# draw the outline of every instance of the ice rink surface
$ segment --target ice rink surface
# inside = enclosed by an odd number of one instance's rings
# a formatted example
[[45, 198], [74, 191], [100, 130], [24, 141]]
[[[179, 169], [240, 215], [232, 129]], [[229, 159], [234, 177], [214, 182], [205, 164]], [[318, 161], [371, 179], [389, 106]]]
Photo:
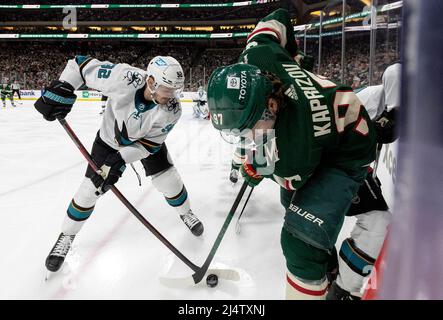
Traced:
[[[179, 260], [130, 213], [111, 192], [98, 201], [93, 214], [76, 238], [73, 250], [69, 255], [62, 270], [45, 282], [45, 259], [60, 233], [60, 226], [69, 203], [82, 180], [87, 163], [58, 122], [46, 122], [34, 108], [31, 101], [24, 101], [21, 106], [12, 109], [7, 100], [8, 107], [0, 110], [0, 299], [229, 299], [284, 299], [285, 275], [285, 264], [279, 241], [285, 211], [279, 202], [279, 186], [266, 179], [253, 193], [243, 216], [241, 233], [234, 232], [239, 209], [222, 242], [211, 267], [233, 268], [239, 271], [241, 278], [238, 282], [220, 280], [217, 288], [208, 288], [204, 280], [196, 286], [181, 288], [168, 287], [160, 283], [159, 276], [185, 276], [194, 273]], [[205, 231], [202, 237], [194, 237], [146, 176], [140, 163], [134, 164], [142, 179], [142, 187], [138, 186], [137, 176], [129, 166], [116, 186], [151, 223], [195, 264], [201, 265], [207, 256], [240, 188], [241, 181], [234, 188], [229, 180], [230, 163], [233, 147], [226, 143], [208, 121], [192, 118], [191, 104], [183, 104], [183, 116], [166, 140], [170, 154], [184, 181], [190, 197], [192, 209], [204, 223]], [[89, 151], [101, 121], [99, 102], [78, 102], [66, 119]], [[338, 245], [348, 235], [354, 220], [347, 218], [339, 238]]]

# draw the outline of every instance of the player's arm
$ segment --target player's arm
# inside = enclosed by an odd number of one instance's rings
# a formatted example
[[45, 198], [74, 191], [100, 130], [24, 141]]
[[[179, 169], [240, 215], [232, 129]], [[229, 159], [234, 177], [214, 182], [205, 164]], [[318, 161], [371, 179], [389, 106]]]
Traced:
[[374, 125], [376, 133], [377, 139], [377, 143], [382, 144], [389, 144], [395, 141], [398, 137], [398, 133], [396, 129], [397, 107], [390, 109], [390, 111], [386, 110], [379, 116], [374, 120]]
[[377, 135], [377, 142], [381, 144], [388, 144], [393, 142], [397, 139], [398, 135], [396, 128], [396, 118], [398, 118], [397, 114], [400, 104], [400, 95], [401, 91], [400, 89], [401, 83], [400, 79], [401, 69], [401, 65], [398, 63], [390, 66], [385, 70], [382, 79], [383, 83], [384, 99], [385, 108], [382, 114], [378, 116], [374, 123], [375, 128]]
[[83, 85], [85, 85], [89, 88], [101, 91], [105, 96], [112, 96], [121, 93], [122, 89], [128, 87], [129, 78], [133, 76], [136, 71], [133, 68], [126, 64], [114, 64], [108, 61], [100, 61], [91, 57], [85, 56], [77, 56], [73, 59], [69, 60], [59, 79], [70, 84], [76, 89], [77, 89]]
[[131, 163], [145, 158], [155, 153], [160, 150], [162, 144], [165, 140], [167, 135], [166, 134], [161, 136], [153, 138], [152, 137], [148, 138], [147, 137], [139, 139], [134, 143], [130, 145], [124, 147], [119, 151], [125, 163]]
[[111, 153], [105, 160], [102, 166], [91, 179], [93, 183], [98, 190], [99, 193], [106, 193], [119, 179], [126, 168], [126, 164], [134, 162], [145, 158], [157, 152], [161, 149], [163, 143], [168, 133], [166, 133], [159, 136], [152, 138], [145, 137], [137, 140], [129, 145], [125, 146], [115, 153]]
[[295, 61], [304, 69], [310, 72], [313, 72], [315, 60], [314, 57], [307, 55], [302, 51], [300, 50], [298, 50], [296, 55], [294, 58]]
[[271, 41], [276, 42], [282, 47], [288, 51], [293, 58], [297, 55], [298, 48], [295, 40], [293, 27], [290, 16], [289, 11], [285, 9], [279, 9], [274, 11], [260, 21], [248, 37], [247, 41], [249, 46], [250, 42], [255, 42], [259, 44]]
[[153, 138], [142, 138], [131, 144], [120, 149], [119, 152], [112, 153], [106, 158], [104, 163], [100, 169], [91, 179], [93, 183], [98, 190], [99, 193], [106, 193], [119, 179], [126, 168], [126, 164], [134, 162], [145, 158], [155, 153], [161, 149], [162, 144], [166, 138], [166, 134], [159, 137]]
[[109, 62], [102, 62], [96, 59], [84, 56], [77, 56], [73, 59], [69, 60], [59, 79], [51, 82], [44, 90], [41, 97], [36, 101], [34, 105], [38, 112], [40, 112], [46, 120], [53, 121], [57, 118], [65, 118], [67, 114], [71, 111], [77, 97], [73, 91], [84, 84], [90, 88], [99, 90], [108, 95], [116, 94], [117, 92], [121, 92], [124, 80], [121, 74], [125, 65], [115, 65]]

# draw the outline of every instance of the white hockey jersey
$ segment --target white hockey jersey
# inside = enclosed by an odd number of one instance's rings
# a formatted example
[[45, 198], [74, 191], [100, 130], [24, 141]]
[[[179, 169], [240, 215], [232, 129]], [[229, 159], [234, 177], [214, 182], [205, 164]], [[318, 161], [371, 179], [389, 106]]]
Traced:
[[169, 133], [180, 118], [182, 112], [180, 102], [172, 98], [167, 105], [158, 105], [151, 101], [147, 101], [144, 97], [144, 92], [146, 84], [146, 71], [126, 64], [114, 64], [108, 61], [103, 61], [78, 55], [75, 59], [69, 60], [59, 79], [69, 83], [76, 89], [84, 84], [89, 88], [98, 90], [108, 97], [107, 106], [100, 129], [100, 138], [111, 147], [119, 151], [124, 161], [130, 163], [145, 158], [158, 151]]
[[201, 102], [207, 102], [207, 94], [205, 90], [200, 90], [198, 91], [197, 92], [197, 100]]
[[379, 116], [385, 109], [384, 98], [384, 92], [383, 85], [377, 85], [375, 86], [371, 86], [367, 87], [356, 93], [357, 96], [363, 104], [371, 119], [373, 120]]
[[401, 91], [401, 63], [395, 63], [387, 68], [384, 73], [382, 78], [385, 95], [385, 104], [389, 112], [396, 107], [400, 107]]
[[400, 93], [401, 79], [400, 80], [401, 65], [399, 62], [388, 67], [385, 71], [382, 78], [383, 84], [381, 85], [367, 87], [356, 93], [359, 98], [365, 107], [372, 121], [376, 118], [386, 109], [390, 111], [395, 108], [400, 106]]

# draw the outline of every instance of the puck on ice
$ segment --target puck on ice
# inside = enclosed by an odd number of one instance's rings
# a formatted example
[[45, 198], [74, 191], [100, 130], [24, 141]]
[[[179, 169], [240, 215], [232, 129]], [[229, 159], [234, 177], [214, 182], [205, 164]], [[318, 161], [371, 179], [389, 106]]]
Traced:
[[209, 274], [206, 279], [206, 283], [208, 287], [213, 287], [217, 286], [218, 282], [218, 276], [214, 274]]

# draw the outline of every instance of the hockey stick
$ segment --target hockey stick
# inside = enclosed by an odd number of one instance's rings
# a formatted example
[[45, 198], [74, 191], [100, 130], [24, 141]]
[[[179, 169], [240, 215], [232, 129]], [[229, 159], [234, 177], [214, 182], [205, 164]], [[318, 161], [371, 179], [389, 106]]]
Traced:
[[239, 215], [237, 219], [236, 228], [236, 233], [239, 234], [241, 229], [240, 220], [243, 214], [250, 197], [254, 189], [254, 187], [252, 187], [244, 204], [240, 214]]
[[[122, 203], [128, 208], [130, 212], [170, 250], [191, 269], [196, 273], [192, 276], [196, 284], [201, 281], [207, 271], [210, 264], [232, 218], [248, 184], [244, 183], [225, 222], [207, 259], [202, 267], [199, 267], [193, 263], [185, 256], [160, 233], [154, 226], [150, 224], [124, 196], [115, 186], [111, 186], [111, 190]], [[65, 119], [58, 119], [59, 122], [90, 165], [96, 172], [99, 169], [82, 143], [76, 135]], [[238, 277], [234, 270], [225, 269], [220, 271], [220, 276], [229, 279], [236, 280]], [[212, 270], [209, 272], [217, 273], [217, 270]]]
[[376, 149], [376, 158], [374, 163], [373, 174], [372, 172], [373, 178], [376, 178], [376, 172], [378, 168], [379, 160], [381, 152], [383, 145], [382, 143], [378, 143]]
[[211, 263], [220, 244], [234, 215], [241, 200], [249, 184], [245, 181], [242, 186], [229, 212], [210, 252], [204, 263], [192, 276], [181, 278], [159, 278], [163, 283], [167, 285], [187, 285], [196, 284], [200, 282], [203, 278], [207, 272], [213, 273], [221, 277], [226, 278], [232, 280], [239, 280], [239, 275], [237, 271], [229, 269], [208, 270], [210, 263]]
[[[198, 271], [199, 267], [194, 264], [177, 249], [173, 245], [152, 225], [140, 214], [137, 210], [123, 195], [115, 186], [111, 186], [111, 190], [116, 196], [129, 210], [144, 226], [148, 229], [167, 247], [181, 260], [189, 267], [194, 271]], [[59, 122], [73, 141], [85, 158], [94, 171], [100, 170], [94, 162], [89, 153], [85, 148], [82, 143], [73, 131], [65, 119], [58, 119]]]

